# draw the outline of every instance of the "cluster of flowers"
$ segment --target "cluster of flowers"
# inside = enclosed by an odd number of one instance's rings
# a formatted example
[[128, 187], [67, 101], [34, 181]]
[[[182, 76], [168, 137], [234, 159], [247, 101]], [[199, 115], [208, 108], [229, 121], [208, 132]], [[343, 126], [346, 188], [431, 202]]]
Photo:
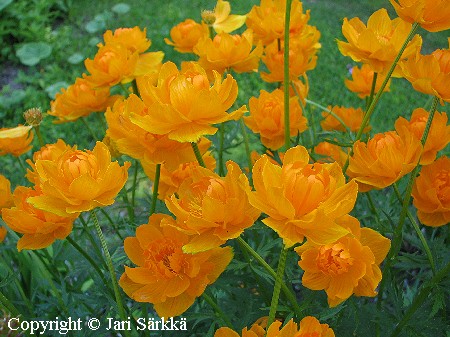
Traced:
[[[336, 306], [352, 296], [374, 296], [382, 275], [379, 267], [389, 251], [390, 241], [374, 230], [360, 225], [359, 220], [350, 215], [359, 193], [389, 187], [420, 164], [424, 166], [414, 185], [412, 193], [420, 222], [430, 226], [446, 225], [450, 219], [450, 164], [447, 156], [436, 156], [450, 141], [450, 130], [446, 113], [435, 112], [425, 144], [421, 143], [429, 113], [421, 108], [414, 110], [409, 120], [399, 116], [392, 131], [375, 135], [366, 141], [357, 140], [351, 149], [327, 142], [318, 143], [311, 152], [299, 145], [278, 153], [285, 143], [284, 92], [289, 89], [289, 136], [294, 137], [307, 129], [308, 120], [303, 116], [309, 86], [306, 72], [315, 68], [320, 34], [316, 28], [308, 24], [310, 12], [304, 12], [300, 1], [294, 0], [289, 28], [289, 88], [278, 88], [271, 92], [261, 90], [260, 95], [249, 99], [249, 112], [244, 105], [230, 112], [237, 98], [238, 85], [231, 72], [258, 72], [261, 60], [268, 72], [260, 72], [261, 79], [270, 82], [284, 82], [284, 24], [286, 0], [263, 0], [246, 15], [231, 15], [229, 2], [218, 0], [215, 10], [203, 12], [201, 24], [189, 19], [173, 27], [166, 42], [180, 52], [197, 54], [198, 62], [182, 62], [180, 69], [172, 62], [162, 63], [163, 52], [147, 52], [151, 42], [139, 27], [107, 31], [94, 59], [87, 59], [84, 64], [89, 72], [55, 97], [48, 114], [56, 117], [56, 123], [72, 122], [93, 112], [104, 112], [108, 127], [104, 142], [98, 142], [93, 150], [82, 151], [59, 140], [35, 152], [26, 176], [34, 187], [18, 186], [12, 195], [9, 181], [0, 175], [0, 207], [3, 219], [12, 230], [22, 234], [17, 249], [40, 249], [70, 235], [74, 221], [80, 213], [112, 204], [127, 180], [128, 161], [122, 166], [111, 160], [111, 155], [126, 155], [139, 161], [148, 177], [158, 186], [157, 194], [175, 218], [165, 214], [152, 214], [147, 223], [136, 228], [136, 236], [124, 239], [125, 252], [136, 267], [127, 267], [118, 282], [126, 294], [136, 301], [153, 303], [157, 313], [164, 317], [180, 315], [219, 277], [233, 258], [232, 247], [224, 246], [228, 240], [237, 238], [264, 213], [263, 222], [281, 237], [286, 248], [294, 248], [300, 259], [298, 264], [303, 271], [302, 285], [313, 290], [326, 290], [329, 306]], [[402, 45], [412, 30], [414, 21], [432, 32], [450, 28], [448, 1], [391, 1], [400, 18], [391, 20], [384, 8], [373, 14], [366, 25], [357, 18], [344, 20], [343, 33], [348, 42], [338, 41], [340, 51], [363, 65], [354, 68], [347, 87], [364, 99], [387, 90], [391, 76], [407, 78], [417, 90], [437, 97], [441, 103], [450, 101], [450, 49], [440, 49], [425, 57], [420, 54], [421, 36], [415, 35], [401, 54]], [[242, 120], [259, 138], [268, 151], [264, 155], [253, 153], [252, 184], [235, 161], [226, 162], [227, 174], [223, 177], [215, 173], [216, 161], [211, 152], [211, 142], [206, 136], [215, 134], [218, 128], [212, 125], [240, 119], [247, 112]], [[361, 108], [330, 106], [323, 114], [322, 129], [340, 132], [370, 132], [365, 113]], [[280, 331], [281, 323], [275, 322], [267, 328], [267, 336], [295, 336], [301, 335], [334, 336], [332, 330], [308, 316], [298, 325], [290, 320]], [[32, 139], [31, 126], [0, 130], [0, 154], [20, 155], [30, 150]], [[128, 97], [110, 96], [112, 86], [133, 82]], [[265, 324], [255, 323], [250, 330], [244, 329], [241, 336], [266, 335]], [[236, 336], [235, 332], [222, 327], [215, 336]], [[241, 34], [230, 34], [246, 23], [248, 29]], [[318, 161], [313, 160], [313, 153], [322, 155]], [[3, 227], [0, 238], [7, 233]]]

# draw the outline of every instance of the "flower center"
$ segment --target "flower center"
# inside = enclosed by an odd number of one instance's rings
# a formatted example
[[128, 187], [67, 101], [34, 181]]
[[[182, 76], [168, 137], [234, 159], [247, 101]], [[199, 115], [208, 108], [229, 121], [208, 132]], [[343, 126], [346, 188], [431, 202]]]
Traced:
[[318, 267], [324, 274], [333, 275], [333, 276], [341, 274], [346, 273], [353, 264], [354, 258], [351, 257], [349, 252], [342, 243], [335, 244], [322, 246], [319, 251], [319, 254], [317, 258], [317, 263]]

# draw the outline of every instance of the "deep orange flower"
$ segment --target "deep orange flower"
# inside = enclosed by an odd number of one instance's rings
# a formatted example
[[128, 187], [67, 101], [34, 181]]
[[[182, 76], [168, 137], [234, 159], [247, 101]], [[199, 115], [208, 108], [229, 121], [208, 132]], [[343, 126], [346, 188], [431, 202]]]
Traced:
[[201, 38], [205, 37], [209, 37], [209, 31], [208, 27], [205, 23], [200, 24], [191, 19], [186, 19], [186, 20], [173, 27], [170, 32], [170, 35], [173, 42], [166, 38], [164, 40], [166, 44], [173, 46], [176, 51], [183, 53], [193, 53], [193, 48]]
[[287, 246], [291, 246], [299, 242], [303, 242], [305, 237], [317, 243], [326, 244], [334, 242], [339, 238], [347, 234], [347, 231], [335, 223], [335, 219], [351, 211], [355, 203], [357, 195], [357, 184], [353, 181], [346, 183], [341, 167], [337, 163], [327, 164], [316, 163], [310, 165], [308, 151], [301, 145], [288, 150], [283, 157], [283, 167], [279, 166], [270, 162], [268, 157], [264, 155], [256, 162], [253, 168], [253, 181], [256, 192], [249, 192], [249, 200], [251, 204], [266, 214], [268, 218], [264, 219], [263, 223], [275, 230]]
[[114, 204], [114, 199], [125, 184], [128, 176], [127, 171], [130, 165], [127, 161], [122, 167], [116, 162], [111, 162], [111, 157], [107, 147], [102, 142], [98, 142], [92, 151], [70, 150], [65, 151], [55, 160], [38, 159], [35, 163], [35, 169], [39, 177], [38, 189], [42, 191], [42, 195], [30, 197], [28, 201], [36, 208], [63, 216], [91, 210], [98, 206], [102, 207]]
[[[103, 37], [106, 45], [115, 45], [119, 44], [123, 46], [132, 52], [132, 53], [136, 52], [141, 53], [145, 52], [151, 46], [151, 42], [146, 36], [146, 27], [143, 31], [137, 26], [131, 28], [117, 28], [113, 34], [111, 30], [107, 30], [104, 34]], [[102, 47], [102, 44], [98, 45]]]
[[226, 112], [233, 104], [237, 97], [237, 83], [229, 73], [224, 81], [218, 73], [214, 71], [214, 83], [211, 87], [205, 70], [194, 62], [183, 63], [180, 72], [174, 63], [166, 62], [161, 68], [156, 86], [148, 85], [144, 90], [148, 93], [143, 99], [148, 108], [148, 115], [130, 114], [131, 121], [148, 132], [161, 135], [167, 134], [169, 138], [181, 142], [197, 142], [201, 136], [216, 134], [217, 128], [211, 125], [221, 123], [232, 119], [237, 120], [246, 110], [245, 106], [230, 113]]
[[1, 226], [0, 227], [0, 242], [1, 244], [4, 240], [7, 234], [7, 229], [5, 227]]
[[410, 23], [418, 22], [421, 27], [431, 32], [436, 32], [450, 29], [450, 3], [446, 0], [390, 0], [390, 2], [399, 16], [404, 20]]
[[177, 193], [166, 200], [166, 206], [176, 217], [177, 221], [176, 228], [186, 234], [194, 237], [189, 243], [182, 248], [184, 252], [195, 252], [204, 251], [222, 245], [228, 240], [238, 237], [243, 231], [254, 223], [261, 213], [250, 204], [246, 193], [250, 188], [247, 177], [243, 174], [236, 163], [229, 161], [227, 165], [228, 172], [226, 177], [222, 178], [206, 168], [200, 167], [192, 167], [191, 177], [182, 182]]
[[[450, 126], [447, 124], [448, 118], [445, 112], [440, 113], [436, 111], [423, 150], [420, 160], [420, 165], [427, 165], [433, 162], [436, 158], [437, 153], [441, 150], [445, 148], [448, 143], [450, 143]], [[402, 117], [398, 118], [395, 123], [395, 128], [400, 129], [404, 127], [410, 130], [417, 139], [421, 139], [429, 116], [429, 112], [422, 108], [418, 108], [413, 111], [409, 121]]]
[[174, 221], [169, 215], [155, 214], [149, 218], [148, 224], [141, 225], [136, 230], [136, 237], [127, 237], [124, 242], [124, 249], [129, 258], [138, 267], [132, 268], [125, 266], [125, 271], [119, 280], [119, 284], [128, 296], [138, 302], [148, 302], [154, 304], [154, 309], [160, 317], [170, 317], [177, 316], [185, 312], [204, 291], [208, 285], [214, 283], [230, 262], [233, 255], [231, 247], [217, 248], [195, 254], [188, 254], [183, 252], [182, 247], [190, 242], [189, 236], [173, 228]]
[[14, 128], [0, 128], [0, 156], [10, 154], [17, 157], [29, 151], [32, 147], [33, 133], [30, 132], [32, 126], [24, 126], [20, 125]]
[[69, 235], [72, 229], [73, 221], [78, 217], [79, 213], [74, 213], [68, 216], [60, 216], [50, 212], [38, 209], [28, 202], [28, 198], [35, 198], [40, 196], [40, 192], [34, 190], [30, 188], [20, 186], [15, 189], [13, 196], [15, 207], [8, 209], [3, 209], [2, 214], [3, 219], [8, 226], [13, 230], [24, 235], [17, 241], [17, 247], [20, 252], [23, 249], [39, 249], [44, 248], [50, 245], [57, 239], [63, 239]]
[[108, 87], [92, 89], [91, 83], [85, 79], [77, 78], [74, 84], [69, 86], [67, 89], [61, 89], [61, 93], [57, 93], [54, 100], [51, 103], [51, 109], [48, 114], [59, 118], [53, 122], [57, 123], [61, 123], [74, 121], [81, 117], [84, 117], [93, 112], [104, 112], [109, 105], [110, 107], [119, 96], [110, 96], [110, 91]]
[[[274, 40], [283, 39], [284, 35], [285, 16], [286, 8], [286, 0], [261, 0], [259, 6], [254, 5], [249, 13], [248, 12], [246, 23], [247, 27], [253, 30], [256, 43], [257, 42], [262, 40], [263, 45], [270, 45]], [[289, 25], [290, 25], [289, 30], [290, 34], [297, 34], [303, 30], [310, 18], [310, 11], [303, 12], [302, 1], [294, 0], [291, 6], [291, 15]]]
[[422, 55], [419, 53], [400, 64], [404, 77], [411, 83], [415, 90], [427, 94], [437, 96], [441, 101], [450, 102], [450, 86], [447, 84], [450, 83], [450, 49], [442, 49], [434, 51], [431, 55]]
[[[158, 198], [163, 200], [178, 192], [178, 190], [183, 181], [191, 177], [195, 169], [192, 169], [199, 165], [197, 161], [193, 161], [189, 162], [183, 163], [174, 169], [170, 169], [163, 163], [160, 169], [160, 176], [158, 192]], [[156, 172], [156, 164], [150, 160], [142, 160], [140, 161], [145, 173], [150, 180], [154, 180]], [[204, 163], [209, 170], [213, 171], [216, 166], [216, 161], [209, 151], [203, 151], [200, 149]], [[192, 157], [194, 154], [191, 148], [191, 150]], [[208, 141], [210, 145], [212, 143]], [[194, 157], [192, 160], [196, 160]]]
[[[283, 146], [284, 142], [284, 130], [285, 126], [284, 117], [284, 94], [282, 90], [277, 89], [270, 93], [261, 89], [259, 98], [253, 97], [249, 99], [249, 105], [250, 115], [244, 118], [245, 124], [255, 133], [259, 133], [263, 144], [270, 149], [277, 150]], [[290, 118], [290, 136], [295, 136], [307, 129], [307, 120], [302, 113], [302, 109], [296, 97], [291, 97], [289, 102]]]
[[229, 33], [241, 27], [245, 23], [246, 17], [245, 15], [230, 15], [231, 7], [229, 1], [218, 0], [214, 9], [214, 11], [202, 11], [202, 17], [206, 24], [211, 25], [215, 32], [219, 34], [223, 32]]
[[420, 174], [415, 181], [412, 192], [414, 206], [417, 208], [417, 215], [420, 221], [425, 225], [435, 227], [442, 226], [450, 223], [450, 161], [447, 156], [443, 156], [431, 164], [422, 168]]
[[210, 71], [215, 70], [221, 74], [231, 69], [238, 73], [258, 71], [259, 61], [263, 52], [263, 48], [260, 43], [252, 51], [253, 43], [253, 34], [251, 30], [247, 30], [241, 35], [232, 35], [223, 32], [217, 35], [212, 39], [208, 37], [200, 39], [194, 48], [194, 53], [199, 56], [198, 62], [205, 70]]
[[316, 160], [320, 163], [329, 163], [336, 162], [342, 167], [344, 166], [348, 156], [342, 149], [340, 146], [325, 141], [321, 142], [314, 147], [314, 153], [323, 156]]
[[399, 133], [392, 131], [381, 134], [377, 134], [366, 143], [359, 141], [355, 142], [353, 149], [354, 155], [350, 157], [349, 164], [347, 171], [348, 176], [352, 178], [358, 182], [359, 190], [365, 192], [374, 189], [382, 189], [392, 184], [408, 173], [411, 172], [418, 163], [422, 148], [421, 142], [411, 133], [404, 128], [397, 130]]
[[[333, 115], [327, 111], [322, 112], [322, 116], [325, 118], [320, 123], [324, 130], [333, 130], [345, 132], [347, 131], [347, 128], [354, 132], [358, 131], [361, 125], [364, 115], [364, 111], [360, 108], [350, 108], [335, 106], [334, 107], [328, 106], [328, 110], [332, 111], [335, 115], [339, 117], [341, 121], [345, 124], [345, 126], [337, 119]], [[364, 129], [364, 133], [370, 131], [370, 126], [368, 126]]]
[[2, 213], [2, 208], [8, 208], [12, 206], [14, 204], [12, 195], [10, 182], [7, 178], [0, 174], [0, 216]]
[[[386, 73], [393, 63], [403, 44], [410, 32], [412, 25], [404, 21], [400, 18], [390, 19], [386, 9], [382, 8], [371, 15], [366, 26], [359, 18], [354, 18], [350, 20], [344, 18], [342, 29], [342, 33], [348, 42], [338, 41], [338, 46], [341, 53], [345, 56], [351, 57], [354, 61], [366, 63], [377, 73]], [[402, 55], [402, 59], [410, 57], [420, 49], [423, 40], [417, 34], [409, 43]]]
[[[250, 330], [243, 328], [241, 336], [244, 337], [265, 337], [263, 336], [272, 337], [334, 337], [335, 335], [333, 330], [326, 324], [321, 324], [315, 317], [307, 316], [300, 321], [299, 326], [291, 319], [281, 328], [283, 322], [277, 321], [273, 322], [268, 329], [266, 327], [267, 321], [262, 324], [257, 322], [253, 324]], [[239, 334], [227, 327], [222, 327], [216, 331], [214, 337], [240, 337]]]
[[[302, 34], [303, 35], [292, 35], [289, 44], [289, 74], [290, 80], [295, 80], [306, 73], [306, 71], [314, 69], [317, 61], [317, 51], [321, 47], [318, 41], [320, 37], [320, 33], [314, 26], [307, 26]], [[282, 82], [284, 79], [284, 43], [280, 42], [281, 48], [279, 48], [279, 41], [275, 41], [265, 47], [264, 54], [261, 59], [266, 66], [269, 72], [261, 72], [261, 78], [267, 82]]]
[[[363, 64], [360, 69], [355, 65], [351, 70], [352, 79], [345, 79], [345, 84], [348, 89], [353, 92], [359, 94], [357, 95], [361, 98], [369, 97], [371, 92], [372, 85], [374, 73], [373, 69], [367, 64]], [[385, 79], [385, 75], [381, 74], [378, 74], [374, 92], [375, 94], [379, 91], [382, 84]], [[390, 85], [391, 81], [390, 78], [382, 92], [388, 92], [390, 89]]]
[[386, 256], [390, 248], [390, 240], [370, 228], [360, 228], [359, 220], [348, 215], [336, 220], [343, 227], [349, 230], [349, 234], [333, 243], [325, 245], [318, 245], [308, 242], [295, 249], [301, 258], [298, 264], [304, 271], [301, 283], [306, 287], [313, 290], [325, 290], [328, 297], [328, 303], [330, 307], [336, 306], [344, 301], [352, 295], [373, 297], [377, 294], [375, 290], [381, 280], [382, 276], [379, 266]]

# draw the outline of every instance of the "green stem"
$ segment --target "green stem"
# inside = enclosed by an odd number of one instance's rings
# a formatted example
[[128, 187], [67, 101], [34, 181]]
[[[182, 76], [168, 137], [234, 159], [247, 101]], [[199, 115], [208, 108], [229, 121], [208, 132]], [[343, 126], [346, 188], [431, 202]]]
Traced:
[[[370, 105], [365, 114], [359, 130], [356, 136], [355, 142], [361, 139], [364, 130], [368, 124], [371, 116], [380, 98], [383, 93], [386, 86], [396, 66], [408, 44], [413, 37], [419, 25], [418, 23], [414, 23], [409, 34], [406, 39], [401, 48], [389, 70], [380, 88], [373, 99]], [[351, 151], [350, 155], [347, 160], [343, 168], [343, 172], [345, 173], [348, 167], [349, 163], [349, 157], [353, 155], [353, 151]]]
[[370, 95], [366, 103], [366, 108], [365, 110], [367, 111], [371, 104], [373, 100], [373, 96], [374, 96], [377, 79], [378, 73], [376, 72], [374, 72], [373, 79], [372, 78], [372, 83]]
[[224, 137], [225, 133], [224, 129], [224, 125], [222, 122], [219, 126], [219, 143], [218, 160], [218, 164], [219, 176], [223, 176], [224, 174], [223, 156], [224, 146]]
[[205, 292], [202, 295], [203, 299], [211, 306], [216, 313], [216, 315], [222, 319], [226, 326], [227, 326], [232, 329], [233, 329], [233, 326], [230, 320], [220, 308], [214, 300]]
[[283, 280], [285, 269], [286, 259], [288, 250], [283, 246], [280, 255], [277, 270], [271, 305], [269, 315], [267, 326], [268, 328], [274, 322], [278, 305], [279, 297]]
[[283, 83], [284, 93], [284, 106], [285, 146], [286, 151], [290, 148], [291, 144], [290, 139], [290, 130], [289, 101], [290, 97], [289, 92], [289, 46], [289, 32], [290, 20], [291, 8], [292, 0], [287, 0], [286, 3], [285, 21], [284, 32], [284, 79]]
[[140, 93], [138, 88], [136, 80], [134, 79], [131, 83], [133, 91], [133, 92], [136, 96], [140, 97]]
[[243, 119], [241, 117], [240, 121], [241, 131], [243, 135], [244, 143], [247, 157], [248, 163], [249, 172], [251, 173], [252, 171], [253, 164], [252, 164], [250, 147], [249, 145], [249, 141], [245, 126]]
[[134, 209], [135, 206], [135, 198], [137, 183], [138, 164], [139, 163], [137, 159], [136, 161], [135, 159], [134, 164], [133, 180], [132, 189], [131, 204]]
[[[119, 315], [122, 321], [126, 321], [127, 317], [123, 305], [121, 295], [119, 289], [117, 280], [111, 257], [109, 252], [105, 238], [103, 234], [100, 226], [94, 209], [90, 211], [90, 212], [93, 219], [95, 228], [99, 237], [104, 254], [106, 261], [107, 266], [110, 274], [112, 284], [118, 309]], [[124, 336], [129, 337], [130, 336], [128, 331], [124, 331]]]
[[42, 147], [46, 144], [45, 143], [43, 139], [42, 135], [40, 131], [40, 125], [35, 125], [37, 126], [33, 126], [33, 128], [37, 136], [39, 143], [40, 147]]
[[21, 159], [19, 155], [18, 157], [16, 157], [18, 162], [20, 166], [24, 171], [25, 172], [27, 172], [27, 169]]
[[[297, 97], [298, 97], [298, 101], [300, 106], [301, 107], [303, 116], [307, 119], [308, 123], [308, 124], [312, 127], [308, 128], [311, 146], [311, 148], [312, 148], [315, 142], [314, 137], [316, 133], [315, 131], [315, 127], [314, 123], [313, 114], [309, 115], [306, 111], [305, 105], [303, 103], [304, 100], [306, 103], [306, 98], [303, 98], [297, 89], [295, 85], [291, 82], [291, 87], [294, 91]], [[297, 133], [296, 146], [299, 144], [300, 135], [300, 132]]]
[[150, 217], [155, 212], [158, 194], [158, 192], [160, 177], [161, 163], [157, 163], [159, 164], [156, 164], [156, 169], [154, 182], [153, 186], [152, 201], [150, 212]]
[[341, 118], [332, 111], [326, 107], [313, 101], [306, 99], [306, 102], [310, 104], [320, 108], [331, 115], [345, 128], [347, 133], [352, 136], [352, 132], [349, 127], [345, 124]]
[[191, 145], [192, 147], [197, 160], [201, 167], [206, 167], [205, 163], [204, 162], [199, 149], [197, 143], [192, 142]]
[[398, 336], [406, 324], [419, 307], [422, 305], [427, 298], [434, 287], [446, 277], [447, 277], [450, 271], [450, 262], [445, 267], [433, 276], [433, 278], [423, 284], [420, 291], [414, 299], [412, 303], [409, 307], [402, 319], [395, 328], [390, 337]]
[[[407, 217], [408, 217], [422, 244], [432, 269], [433, 275], [437, 274], [436, 273], [436, 269], [433, 257], [431, 251], [431, 250], [417, 222], [410, 212], [411, 211], [407, 210]], [[404, 202], [403, 201], [399, 190], [396, 184], [394, 183], [393, 185], [396, 196], [400, 203]]]
[[98, 141], [98, 139], [96, 135], [89, 125], [89, 124], [83, 116], [82, 118], [80, 118], [83, 123], [95, 141]]
[[[275, 281], [277, 274], [272, 268], [245, 240], [238, 236], [237, 240], [241, 247], [251, 254], [261, 265], [269, 274]], [[302, 309], [299, 306], [295, 294], [287, 286], [283, 281], [281, 287], [285, 295], [292, 305], [297, 316], [300, 317]]]
[[0, 290], [0, 303], [8, 313], [12, 315], [12, 317], [18, 317], [22, 315], [20, 313], [16, 308]]

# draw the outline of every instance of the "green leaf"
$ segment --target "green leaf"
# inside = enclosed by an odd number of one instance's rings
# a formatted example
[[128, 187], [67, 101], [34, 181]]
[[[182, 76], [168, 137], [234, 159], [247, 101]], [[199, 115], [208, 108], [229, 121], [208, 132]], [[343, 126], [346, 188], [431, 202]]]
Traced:
[[0, 11], [1, 11], [5, 8], [10, 4], [12, 3], [12, 0], [0, 0]]
[[23, 44], [20, 48], [16, 50], [16, 55], [24, 65], [31, 66], [38, 64], [41, 60], [46, 58], [51, 55], [52, 49], [51, 45], [47, 43], [43, 42], [34, 42], [28, 43]]
[[124, 3], [119, 3], [112, 7], [112, 11], [120, 15], [120, 14], [124, 14], [126, 13], [130, 10], [130, 6], [128, 4]]
[[24, 100], [27, 95], [25, 91], [21, 89], [19, 89], [14, 91], [14, 94], [8, 95], [0, 95], [0, 107], [5, 108], [3, 109], [8, 109], [11, 107], [20, 103]]
[[84, 55], [80, 53], [75, 53], [68, 57], [67, 61], [72, 64], [77, 64], [81, 62], [85, 59]]

